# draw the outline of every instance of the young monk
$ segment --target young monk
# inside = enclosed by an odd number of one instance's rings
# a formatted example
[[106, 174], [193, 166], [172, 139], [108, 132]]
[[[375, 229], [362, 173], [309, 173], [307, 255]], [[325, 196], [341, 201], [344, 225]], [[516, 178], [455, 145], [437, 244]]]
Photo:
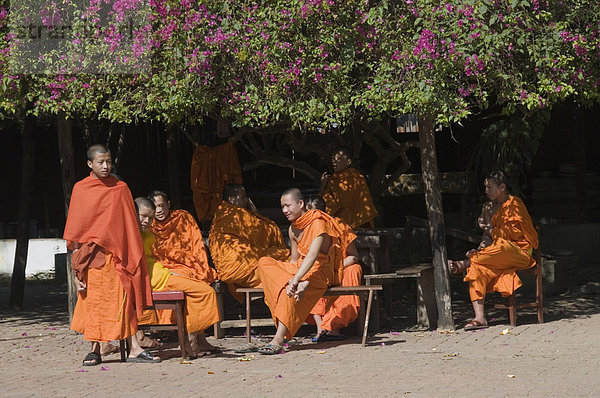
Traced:
[[354, 229], [362, 227], [373, 227], [373, 220], [378, 214], [373, 203], [372, 198], [365, 179], [357, 170], [351, 167], [351, 154], [349, 150], [345, 148], [339, 148], [333, 152], [331, 160], [334, 171], [333, 175], [329, 175], [327, 172], [323, 173], [321, 181], [321, 194], [326, 204], [326, 212], [332, 216], [339, 218]]
[[318, 210], [307, 211], [301, 192], [296, 187], [285, 191], [281, 197], [282, 212], [291, 223], [289, 230], [291, 245], [291, 258], [290, 263], [264, 257], [259, 260], [258, 271], [265, 295], [265, 301], [270, 309], [277, 331], [271, 342], [258, 350], [262, 354], [279, 354], [285, 338], [292, 338], [328, 287], [336, 282], [336, 273], [341, 274], [343, 259], [341, 236], [342, 232], [337, 223], [328, 215]]
[[137, 205], [144, 248], [152, 290], [157, 291], [183, 291], [185, 295], [185, 309], [184, 314], [190, 345], [191, 357], [200, 357], [210, 355], [219, 351], [219, 348], [208, 343], [203, 331], [220, 320], [215, 291], [206, 282], [182, 276], [166, 268], [152, 257], [152, 247], [155, 241], [154, 236], [147, 229], [151, 224], [154, 217], [155, 209], [154, 203], [146, 197], [137, 197], [135, 201]]
[[529, 268], [535, 265], [535, 261], [532, 257], [532, 250], [538, 247], [538, 235], [525, 206], [520, 198], [508, 194], [507, 188], [507, 177], [505, 173], [500, 171], [494, 171], [485, 180], [485, 192], [490, 201], [484, 205], [480, 223], [485, 227], [487, 218], [491, 220], [491, 228], [488, 235], [485, 231], [479, 249], [467, 251], [467, 259], [460, 261], [449, 261], [450, 271], [454, 274], [460, 274], [466, 270], [464, 281], [469, 283], [470, 295], [475, 314], [474, 319], [465, 325], [464, 330], [470, 330], [484, 328], [488, 325], [485, 317], [484, 306], [484, 299], [487, 292], [499, 291], [503, 296], [512, 295], [522, 284], [515, 270]]
[[244, 295], [236, 292], [237, 287], [262, 287], [256, 269], [260, 257], [270, 257], [281, 261], [288, 260], [290, 253], [279, 228], [274, 222], [258, 214], [254, 205], [247, 195], [244, 187], [239, 184], [230, 184], [225, 187], [223, 193], [223, 201], [216, 210], [209, 235], [209, 243], [210, 251], [220, 279], [228, 285], [230, 293], [241, 303], [244, 299]]
[[92, 348], [83, 361], [84, 367], [102, 364], [100, 342], [126, 339], [130, 341], [131, 350], [127, 362], [160, 362], [160, 358], [151, 355], [141, 348], [135, 334], [137, 330], [137, 316], [141, 315], [144, 307], [152, 304], [151, 291], [137, 219], [130, 191], [126, 184], [111, 175], [112, 162], [110, 151], [103, 145], [93, 145], [87, 150], [88, 166], [91, 170], [90, 175], [74, 185], [64, 235], [68, 248], [73, 251], [72, 262], [76, 277], [78, 298], [71, 325], [72, 330], [83, 334], [84, 339], [92, 342]]
[[170, 210], [171, 204], [165, 192], [155, 191], [149, 195], [149, 199], [153, 201], [156, 207], [154, 223], [147, 229], [155, 236], [156, 241], [152, 247], [152, 256], [165, 267], [182, 276], [202, 281], [210, 284], [218, 278], [215, 270], [209, 266], [208, 259], [201, 232], [193, 216], [185, 210]]
[[[340, 333], [340, 329], [347, 326], [357, 318], [361, 303], [360, 297], [351, 295], [350, 296], [328, 297], [324, 297], [320, 299], [311, 312], [317, 328], [317, 333], [313, 341], [335, 341], [344, 340], [346, 337]], [[359, 263], [359, 258], [358, 251], [354, 243], [356, 235], [351, 228], [340, 220], [336, 219], [343, 233], [342, 237], [343, 261], [343, 269], [342, 286], [360, 286], [362, 278], [362, 268]], [[318, 196], [307, 200], [307, 209], [324, 211], [325, 207], [324, 200]]]

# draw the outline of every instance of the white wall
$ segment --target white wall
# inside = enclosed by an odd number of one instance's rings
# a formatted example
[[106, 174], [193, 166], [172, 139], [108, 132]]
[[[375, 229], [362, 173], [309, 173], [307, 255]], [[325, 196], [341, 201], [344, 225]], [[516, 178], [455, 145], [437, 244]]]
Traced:
[[[29, 239], [27, 263], [26, 268], [26, 276], [31, 276], [38, 273], [54, 271], [55, 263], [55, 254], [67, 252], [65, 240], [53, 238], [48, 239]], [[0, 274], [5, 274], [12, 275], [16, 249], [16, 239], [0, 239]]]

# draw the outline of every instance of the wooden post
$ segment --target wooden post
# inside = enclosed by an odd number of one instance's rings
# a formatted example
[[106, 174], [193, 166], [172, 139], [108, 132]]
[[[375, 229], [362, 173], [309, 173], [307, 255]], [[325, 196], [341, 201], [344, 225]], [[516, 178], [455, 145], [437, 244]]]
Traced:
[[182, 207], [183, 205], [181, 185], [179, 170], [179, 155], [176, 131], [176, 126], [169, 126], [166, 133], [167, 155], [169, 182], [169, 197], [172, 204], [176, 206], [175, 208]]
[[[75, 178], [74, 153], [72, 139], [71, 121], [66, 119], [64, 113], [60, 113], [57, 118], [57, 132], [62, 184], [64, 199], [65, 213], [65, 217], [67, 216], [69, 207], [72, 190], [75, 183]], [[74, 280], [73, 270], [71, 264], [71, 253], [68, 251], [66, 259], [67, 285], [69, 320], [71, 322], [77, 298], [77, 292]]]
[[17, 243], [10, 290], [9, 304], [11, 308], [20, 310], [23, 306], [24, 293], [25, 287], [25, 271], [27, 260], [28, 246], [30, 235], [30, 213], [32, 192], [35, 164], [35, 130], [34, 125], [35, 121], [32, 115], [28, 115], [24, 117], [21, 131], [22, 141], [22, 157], [21, 180], [17, 226]]
[[422, 167], [423, 182], [429, 225], [429, 229], [432, 248], [436, 301], [438, 313], [438, 329], [454, 329], [451, 305], [451, 295], [447, 262], [446, 242], [441, 192], [439, 181], [433, 119], [428, 116], [420, 120], [420, 148]]

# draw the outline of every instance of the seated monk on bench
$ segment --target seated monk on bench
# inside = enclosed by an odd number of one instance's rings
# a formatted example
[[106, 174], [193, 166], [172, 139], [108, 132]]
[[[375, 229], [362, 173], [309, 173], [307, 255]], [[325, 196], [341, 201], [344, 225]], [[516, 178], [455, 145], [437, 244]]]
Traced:
[[[206, 356], [219, 351], [219, 348], [209, 344], [204, 335], [204, 330], [220, 320], [215, 290], [204, 281], [182, 276], [164, 267], [152, 257], [151, 248], [155, 241], [154, 236], [147, 229], [150, 225], [154, 217], [155, 207], [152, 201], [144, 197], [139, 197], [134, 200], [137, 206], [144, 249], [150, 282], [153, 291], [183, 291], [185, 295], [185, 303], [184, 316], [190, 344], [191, 357]], [[166, 323], [162, 319], [160, 323]]]
[[209, 248], [220, 280], [227, 284], [230, 292], [239, 302], [243, 302], [245, 295], [235, 292], [238, 287], [262, 287], [256, 270], [260, 257], [270, 257], [276, 260], [283, 261], [289, 258], [290, 252], [277, 225], [272, 221], [258, 214], [252, 201], [246, 196], [246, 192], [243, 186], [239, 184], [230, 184], [225, 187], [223, 193], [223, 201], [215, 212], [209, 235]]
[[356, 169], [351, 167], [352, 158], [351, 153], [348, 149], [342, 147], [334, 150], [331, 160], [334, 172], [333, 174], [323, 173], [321, 180], [321, 195], [325, 202], [326, 206], [326, 212], [332, 216], [338, 218], [355, 229], [363, 227], [370, 228], [374, 226], [373, 220], [378, 214], [373, 203], [372, 197], [365, 179]]
[[[485, 191], [490, 202], [485, 204], [479, 222], [484, 230], [482, 241], [478, 249], [467, 251], [467, 259], [460, 261], [449, 261], [450, 273], [458, 275], [466, 270], [464, 281], [469, 283], [469, 290], [475, 314], [474, 319], [465, 326], [465, 330], [479, 329], [487, 327], [484, 309], [484, 300], [486, 292], [498, 291], [504, 296], [512, 295], [522, 284], [515, 270], [530, 268], [535, 265], [535, 261], [532, 257], [532, 250], [538, 247], [538, 235], [526, 208], [521, 199], [509, 194], [507, 190], [507, 175], [501, 171], [497, 171], [490, 174], [485, 180]], [[486, 226], [487, 220], [491, 220], [491, 225]]]
[[[320, 299], [311, 312], [317, 328], [317, 333], [313, 341], [335, 341], [344, 340], [345, 336], [340, 334], [339, 329], [346, 327], [352, 322], [358, 318], [361, 301], [358, 296], [350, 295], [345, 296], [331, 297], [324, 297]], [[362, 278], [362, 268], [358, 261], [358, 251], [354, 243], [357, 236], [349, 225], [336, 218], [336, 219], [343, 233], [342, 238], [343, 258], [343, 274], [341, 282], [341, 286], [360, 286]], [[307, 210], [325, 210], [325, 204], [322, 198], [315, 197], [307, 200]]]
[[341, 239], [342, 232], [339, 226], [332, 217], [318, 210], [307, 211], [300, 189], [292, 188], [285, 191], [281, 197], [282, 212], [291, 223], [289, 230], [291, 245], [291, 259], [289, 263], [266, 257], [260, 259], [258, 265], [258, 273], [264, 289], [265, 300], [270, 310], [277, 329], [276, 333], [271, 342], [258, 350], [262, 354], [277, 354], [281, 352], [284, 338], [291, 339], [300, 327], [329, 286], [334, 285], [336, 281], [336, 272], [342, 273], [343, 256]]
[[166, 194], [161, 191], [153, 191], [148, 198], [153, 201], [156, 207], [154, 222], [147, 229], [155, 236], [156, 240], [152, 247], [152, 256], [164, 266], [179, 275], [212, 284], [217, 278], [217, 272], [209, 266], [208, 258], [201, 231], [192, 215], [184, 210], [170, 210], [171, 204]]

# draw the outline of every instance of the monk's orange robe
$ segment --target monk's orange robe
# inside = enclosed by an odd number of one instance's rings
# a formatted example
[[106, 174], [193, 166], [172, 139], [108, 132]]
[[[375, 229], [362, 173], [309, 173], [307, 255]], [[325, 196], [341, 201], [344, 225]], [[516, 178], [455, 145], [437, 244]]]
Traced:
[[184, 210], [174, 210], [169, 215], [167, 219], [161, 222], [155, 219], [149, 230], [157, 239], [152, 248], [152, 256], [165, 267], [182, 276], [203, 281], [209, 284], [217, 280], [217, 272], [209, 266], [207, 254], [200, 229], [191, 214]]
[[355, 168], [349, 168], [333, 174], [326, 185], [324, 190], [322, 196], [326, 204], [326, 212], [334, 217], [338, 217], [353, 228], [357, 228], [367, 224], [373, 226], [373, 220], [378, 214], [375, 207], [368, 187], [365, 179]]
[[516, 275], [516, 270], [529, 268], [535, 265], [535, 261], [531, 255], [533, 249], [538, 247], [538, 235], [525, 206], [521, 199], [510, 195], [508, 200], [501, 205], [492, 218], [492, 244], [476, 252], [469, 257], [471, 264], [463, 281], [469, 282], [470, 296], [472, 301], [484, 299], [486, 292], [498, 291], [504, 296], [512, 295], [516, 289], [522, 285], [520, 278]]
[[215, 213], [209, 235], [209, 245], [212, 258], [218, 273], [219, 279], [227, 284], [231, 293], [238, 301], [243, 302], [244, 295], [236, 292], [237, 287], [262, 287], [256, 271], [258, 260], [262, 257], [270, 257], [280, 261], [288, 260], [290, 252], [286, 245], [279, 227], [272, 221], [265, 217], [248, 211], [229, 202], [223, 201]]
[[214, 212], [221, 202], [222, 193], [225, 186], [229, 184], [242, 184], [242, 170], [236, 149], [232, 142], [228, 142], [222, 145], [214, 147], [202, 146], [198, 146], [193, 154], [191, 166], [191, 187], [193, 194], [194, 205], [198, 219], [201, 221], [207, 221], [212, 219]]
[[[183, 291], [185, 295], [184, 317], [186, 324], [186, 332], [191, 333], [199, 331], [203, 331], [220, 320], [216, 294], [213, 288], [205, 282], [176, 275], [153, 258], [151, 254], [151, 249], [155, 241], [155, 236], [145, 230], [142, 234], [148, 269], [153, 291]], [[171, 311], [163, 310], [158, 310], [158, 323], [163, 324], [175, 323]]]
[[83, 244], [81, 249], [74, 252], [72, 262], [77, 275], [88, 284], [86, 291], [78, 294], [78, 299], [70, 328], [84, 335], [84, 339], [91, 341], [109, 341], [127, 338], [137, 331], [137, 316], [141, 316], [144, 308], [152, 305], [151, 291], [139, 228], [137, 216], [130, 191], [126, 184], [112, 176], [100, 179], [91, 175], [74, 185], [63, 238], [67, 241], [68, 249], [73, 250], [76, 242]]
[[[361, 303], [360, 297], [352, 295], [347, 296], [331, 297], [324, 297], [320, 299], [311, 312], [311, 314], [322, 315], [321, 327], [326, 330], [335, 330], [347, 326], [356, 319], [357, 319]], [[352, 264], [343, 268], [342, 286], [360, 286], [362, 279], [362, 267], [358, 264]], [[343, 257], [347, 257], [347, 248], [357, 237], [351, 227], [340, 220], [335, 218], [343, 232], [342, 238]]]
[[[281, 322], [287, 327], [288, 331], [286, 337], [291, 338], [298, 330], [318, 300], [322, 297], [328, 286], [333, 285], [337, 279], [336, 272], [343, 269], [343, 255], [341, 245], [341, 231], [337, 225], [330, 216], [318, 210], [311, 210], [304, 214], [291, 224], [296, 228], [303, 231], [297, 246], [299, 257], [295, 264], [280, 261], [267, 257], [260, 258], [258, 265], [258, 271], [265, 295], [265, 301], [270, 309], [275, 325]], [[286, 285], [299, 269], [308, 251], [313, 240], [322, 234], [328, 234], [333, 241], [327, 255], [320, 253], [311, 268], [300, 281], [310, 281], [301, 301], [297, 301], [286, 294]]]

